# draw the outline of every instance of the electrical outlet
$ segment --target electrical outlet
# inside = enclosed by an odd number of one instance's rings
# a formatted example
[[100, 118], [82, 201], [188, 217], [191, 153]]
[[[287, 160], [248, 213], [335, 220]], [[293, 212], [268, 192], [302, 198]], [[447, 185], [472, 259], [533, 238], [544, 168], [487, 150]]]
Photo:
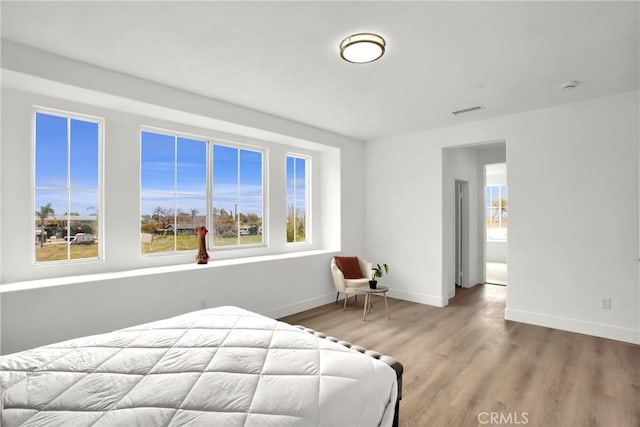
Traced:
[[600, 308], [603, 309], [610, 310], [611, 308], [611, 298], [607, 297], [603, 297], [602, 299], [601, 297]]

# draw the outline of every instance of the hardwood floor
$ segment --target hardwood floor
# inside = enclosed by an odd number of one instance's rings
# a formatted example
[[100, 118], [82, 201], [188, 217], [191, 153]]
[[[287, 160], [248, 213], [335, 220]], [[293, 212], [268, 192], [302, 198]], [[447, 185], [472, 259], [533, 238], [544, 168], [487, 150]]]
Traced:
[[400, 415], [400, 426], [472, 426], [481, 425], [580, 426], [640, 426], [640, 346], [578, 334], [504, 320], [506, 288], [502, 286], [480, 285], [470, 289], [457, 289], [457, 294], [448, 307], [438, 308], [389, 298], [390, 320], [386, 320], [383, 299], [373, 297], [375, 307], [367, 316], [367, 322], [362, 321], [363, 297], [355, 305], [351, 299], [344, 313], [341, 303], [327, 305], [280, 319], [291, 324], [300, 324], [395, 357], [404, 364], [404, 384]]

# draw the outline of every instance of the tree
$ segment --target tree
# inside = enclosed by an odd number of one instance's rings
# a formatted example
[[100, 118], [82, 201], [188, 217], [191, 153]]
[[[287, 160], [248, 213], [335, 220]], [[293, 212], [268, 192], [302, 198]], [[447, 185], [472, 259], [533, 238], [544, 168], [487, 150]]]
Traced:
[[94, 230], [92, 226], [91, 225], [87, 223], [77, 222], [73, 222], [70, 226], [70, 230], [71, 236], [74, 236], [79, 233], [94, 234]]
[[153, 234], [157, 233], [158, 229], [158, 224], [154, 222], [148, 222], [141, 225], [141, 232], [144, 233], [149, 234]]
[[42, 249], [44, 241], [46, 238], [46, 234], [44, 228], [46, 218], [50, 215], [54, 215], [54, 210], [50, 202], [48, 204], [40, 207], [40, 211], [35, 212], [36, 216], [40, 218], [40, 228], [41, 232], [40, 237], [40, 246]]
[[300, 242], [305, 240], [305, 217], [301, 210], [295, 210], [291, 205], [288, 212], [286, 226], [287, 242]]
[[221, 236], [226, 237], [237, 237], [237, 224], [232, 214], [227, 212], [223, 207], [217, 215], [214, 209], [214, 227], [215, 233]]
[[158, 208], [155, 208], [152, 215], [152, 219], [159, 223], [162, 229], [166, 228], [168, 224], [167, 218], [173, 216], [173, 210], [171, 209], [165, 209], [161, 207], [156, 207]]

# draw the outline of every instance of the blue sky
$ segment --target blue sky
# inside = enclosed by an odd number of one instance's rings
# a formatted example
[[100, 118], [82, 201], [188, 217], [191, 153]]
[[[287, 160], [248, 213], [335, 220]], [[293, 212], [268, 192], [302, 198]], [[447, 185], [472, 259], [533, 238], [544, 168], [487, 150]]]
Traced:
[[298, 215], [305, 213], [306, 207], [306, 186], [305, 182], [306, 176], [306, 160], [298, 157], [288, 156], [286, 161], [287, 185], [287, 197], [288, 209], [293, 207], [298, 211]]
[[[168, 210], [179, 210], [190, 213], [195, 208], [200, 216], [206, 214], [206, 178], [207, 145], [205, 141], [172, 136], [143, 131], [141, 151], [142, 160], [141, 179], [142, 188], [141, 209], [143, 215], [151, 215], [158, 206]], [[213, 184], [214, 198], [213, 203], [216, 208], [235, 212], [237, 208], [243, 213], [253, 213], [262, 217], [262, 152], [218, 145], [214, 145]]]
[[[58, 217], [67, 212], [69, 195], [71, 200], [71, 211], [83, 215], [96, 214], [98, 204], [98, 153], [99, 129], [97, 123], [45, 114], [36, 113], [36, 209], [51, 202]], [[189, 213], [195, 208], [200, 216], [206, 214], [206, 179], [207, 145], [206, 141], [144, 131], [141, 137], [141, 214], [150, 216], [157, 207], [169, 210], [178, 210]], [[214, 206], [227, 212], [239, 210], [244, 213], [254, 213], [262, 217], [262, 152], [220, 145], [213, 145], [213, 176]], [[294, 204], [297, 210], [304, 210], [306, 162], [301, 158], [287, 157], [287, 199], [290, 206]], [[70, 169], [67, 157], [67, 134], [70, 130]], [[69, 169], [70, 191], [66, 190]]]
[[[71, 204], [71, 212], [76, 212], [83, 216], [97, 213], [98, 199], [97, 193], [98, 183], [98, 136], [99, 128], [97, 123], [45, 114], [36, 113], [36, 148], [35, 152], [36, 170], [36, 211], [42, 206], [51, 203], [57, 217], [63, 216], [69, 209], [68, 203], [70, 193]], [[70, 131], [70, 152], [68, 151], [67, 132]], [[70, 177], [70, 191], [67, 190], [67, 181]], [[70, 153], [70, 163], [66, 156]]]

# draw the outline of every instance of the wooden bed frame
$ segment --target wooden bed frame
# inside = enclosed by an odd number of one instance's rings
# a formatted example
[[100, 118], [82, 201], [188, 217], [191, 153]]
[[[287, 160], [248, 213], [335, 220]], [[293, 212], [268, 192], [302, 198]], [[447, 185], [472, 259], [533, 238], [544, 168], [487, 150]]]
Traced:
[[404, 369], [402, 364], [394, 358], [350, 343], [314, 330], [301, 325], [295, 325], [293, 326], [320, 338], [334, 342], [357, 351], [373, 358], [377, 359], [390, 366], [396, 372], [398, 388], [397, 399], [395, 405], [394, 417], [393, 422], [393, 427], [398, 427], [399, 423], [399, 406], [402, 395], [402, 378]]

